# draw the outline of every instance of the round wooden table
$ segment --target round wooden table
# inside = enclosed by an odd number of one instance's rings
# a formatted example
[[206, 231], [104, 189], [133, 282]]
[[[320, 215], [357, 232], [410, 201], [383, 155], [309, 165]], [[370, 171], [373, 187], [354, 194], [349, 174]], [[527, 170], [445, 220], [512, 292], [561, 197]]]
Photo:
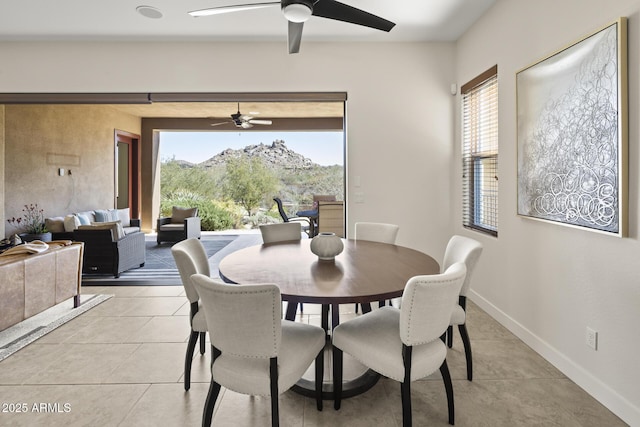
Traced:
[[[329, 307], [331, 307], [331, 330], [339, 324], [339, 304], [359, 303], [364, 305], [401, 296], [407, 281], [414, 276], [440, 273], [439, 265], [431, 256], [406, 247], [369, 241], [343, 240], [345, 250], [332, 261], [322, 261], [310, 251], [311, 238], [303, 240], [265, 244], [245, 248], [230, 254], [220, 261], [219, 270], [221, 278], [227, 282], [239, 284], [274, 283], [278, 285], [283, 300], [288, 302], [286, 318], [294, 321], [297, 303], [311, 303], [322, 304], [322, 325], [327, 333], [328, 349], [330, 349], [329, 326]], [[367, 390], [375, 384], [379, 376], [367, 369], [351, 380], [347, 379], [343, 385], [343, 397], [355, 396]], [[303, 378], [293, 389], [303, 394], [313, 396], [313, 382]], [[324, 399], [333, 399], [332, 382], [325, 382], [323, 389]]]

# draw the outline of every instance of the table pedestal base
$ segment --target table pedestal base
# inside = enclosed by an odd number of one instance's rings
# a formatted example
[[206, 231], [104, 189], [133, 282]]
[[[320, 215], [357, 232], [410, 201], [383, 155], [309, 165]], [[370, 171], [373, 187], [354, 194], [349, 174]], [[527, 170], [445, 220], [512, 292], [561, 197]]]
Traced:
[[[378, 382], [381, 375], [374, 371], [369, 369], [347, 354], [343, 354], [343, 369], [342, 398], [347, 398], [359, 395], [369, 390]], [[333, 349], [330, 340], [328, 340], [324, 350], [325, 354], [324, 378], [323, 387], [323, 400], [334, 400], [333, 379], [333, 357], [332, 359]], [[315, 361], [309, 368], [304, 375], [291, 389], [300, 394], [308, 397], [315, 398]]]

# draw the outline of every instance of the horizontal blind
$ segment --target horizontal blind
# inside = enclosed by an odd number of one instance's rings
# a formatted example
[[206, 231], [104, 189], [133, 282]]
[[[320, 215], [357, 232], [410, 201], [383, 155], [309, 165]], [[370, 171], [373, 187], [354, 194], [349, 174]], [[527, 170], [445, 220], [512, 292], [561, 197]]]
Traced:
[[497, 236], [498, 226], [498, 94], [497, 65], [462, 87], [463, 147], [462, 151], [463, 171], [463, 225], [493, 235]]

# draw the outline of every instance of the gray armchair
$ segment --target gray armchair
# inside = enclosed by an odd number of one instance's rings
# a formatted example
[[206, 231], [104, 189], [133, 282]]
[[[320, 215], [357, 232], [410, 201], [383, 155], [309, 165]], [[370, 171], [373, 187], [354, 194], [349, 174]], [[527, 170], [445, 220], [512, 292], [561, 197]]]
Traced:
[[157, 223], [157, 244], [164, 242], [176, 242], [192, 238], [201, 239], [201, 221], [198, 216], [198, 208], [182, 208], [174, 206], [172, 210], [172, 217], [166, 217], [158, 218]]

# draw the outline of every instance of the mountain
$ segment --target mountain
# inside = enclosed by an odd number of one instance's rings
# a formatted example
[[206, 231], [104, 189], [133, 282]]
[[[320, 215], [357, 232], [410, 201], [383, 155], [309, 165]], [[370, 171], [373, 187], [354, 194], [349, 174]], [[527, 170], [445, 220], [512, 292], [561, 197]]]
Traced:
[[317, 165], [310, 159], [288, 148], [283, 140], [275, 140], [272, 144], [268, 145], [262, 143], [257, 145], [251, 145], [247, 146], [242, 149], [227, 149], [205, 161], [197, 165], [207, 168], [224, 165], [229, 158], [236, 158], [245, 155], [251, 158], [257, 157], [262, 159], [266, 165], [278, 168], [291, 169], [309, 169]]

